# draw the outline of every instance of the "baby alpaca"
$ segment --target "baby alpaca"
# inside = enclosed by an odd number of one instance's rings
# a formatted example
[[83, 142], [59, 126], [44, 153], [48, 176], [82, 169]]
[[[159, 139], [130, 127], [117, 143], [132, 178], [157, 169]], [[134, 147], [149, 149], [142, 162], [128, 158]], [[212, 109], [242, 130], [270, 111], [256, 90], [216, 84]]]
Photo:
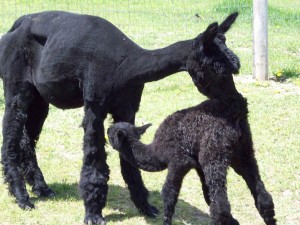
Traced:
[[[259, 170], [255, 159], [251, 133], [247, 117], [248, 112], [246, 99], [236, 90], [232, 75], [238, 72], [239, 66], [239, 60], [237, 56], [225, 49], [219, 48], [219, 43], [225, 43], [225, 38], [218, 32], [219, 28], [217, 24], [213, 24], [199, 40], [203, 47], [203, 51], [188, 60], [187, 65], [188, 71], [199, 91], [208, 97], [209, 99], [196, 106], [176, 112], [165, 119], [156, 132], [153, 142], [147, 145], [140, 142], [139, 138], [149, 126], [136, 127], [128, 123], [122, 122], [117, 123], [108, 129], [108, 136], [112, 147], [118, 150], [123, 158], [136, 167], [148, 171], [160, 171], [168, 168], [168, 174], [162, 192], [164, 204], [164, 225], [172, 225], [172, 217], [184, 176], [193, 168], [196, 170], [202, 182], [202, 187], [205, 199], [210, 208], [211, 224], [217, 225], [234, 224], [239, 224], [232, 216], [227, 194], [226, 180], [227, 170], [230, 165], [245, 180], [254, 198], [257, 209], [267, 225], [276, 225], [274, 206], [271, 195], [267, 192], [259, 174]], [[216, 51], [222, 51], [216, 61], [207, 60], [206, 55], [212, 55]]]

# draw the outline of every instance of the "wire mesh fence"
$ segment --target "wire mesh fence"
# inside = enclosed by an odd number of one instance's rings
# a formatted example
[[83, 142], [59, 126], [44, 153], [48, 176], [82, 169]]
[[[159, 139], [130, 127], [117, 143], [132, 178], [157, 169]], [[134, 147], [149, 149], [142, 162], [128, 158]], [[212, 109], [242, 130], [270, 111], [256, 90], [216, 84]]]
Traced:
[[[175, 30], [179, 27], [183, 31], [187, 31], [187, 25], [191, 29], [193, 24], [194, 24], [208, 17], [205, 15], [211, 14], [210, 17], [217, 20], [219, 15], [213, 15], [213, 11], [220, 11], [223, 6], [226, 12], [227, 3], [214, 6], [214, 5], [205, 1], [190, 0], [184, 1], [186, 0], [141, 0], [137, 1], [133, 0], [114, 0], [110, 1], [106, 0], [59, 0], [3, 0], [0, 4], [2, 9], [9, 9], [1, 12], [0, 25], [0, 31], [3, 33], [10, 27], [13, 21], [21, 15], [31, 13], [48, 10], [63, 10], [78, 13], [96, 15], [109, 20], [122, 29], [130, 33], [142, 29], [151, 32], [157, 31], [161, 29], [171, 31]], [[238, 3], [234, 9], [243, 8], [247, 8], [252, 6], [240, 6]]]
[[[238, 10], [240, 14], [235, 26], [229, 34], [230, 46], [237, 52], [241, 59], [242, 63], [242, 68], [241, 72], [245, 74], [250, 74], [252, 70], [252, 0], [213, 0], [209, 1], [201, 0], [1, 0], [0, 5], [1, 9], [0, 16], [0, 35], [6, 32], [12, 25], [15, 20], [22, 15], [37, 12], [51, 10], [62, 10], [77, 13], [95, 15], [106, 19], [110, 21], [141, 46], [147, 48], [156, 48], [164, 46], [180, 40], [193, 38], [206, 28], [210, 22], [221, 21], [230, 13]], [[298, 71], [300, 68], [300, 46], [298, 37], [300, 32], [300, 2], [291, 0], [269, 0], [269, 45], [270, 69], [271, 73], [287, 68], [292, 68]]]

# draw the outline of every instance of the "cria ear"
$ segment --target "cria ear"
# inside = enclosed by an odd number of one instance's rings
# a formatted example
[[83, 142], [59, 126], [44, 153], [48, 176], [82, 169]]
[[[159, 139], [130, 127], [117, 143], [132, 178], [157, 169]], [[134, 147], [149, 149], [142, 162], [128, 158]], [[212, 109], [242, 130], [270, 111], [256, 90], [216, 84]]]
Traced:
[[219, 32], [224, 34], [225, 33], [229, 30], [231, 26], [235, 21], [238, 15], [238, 12], [235, 12], [231, 14], [220, 24], [219, 28]]
[[116, 131], [113, 138], [110, 138], [110, 141], [113, 148], [118, 149], [122, 147], [122, 144], [126, 137], [126, 133], [123, 130], [120, 129], [116, 130]]
[[153, 124], [148, 124], [144, 125], [140, 127], [135, 127], [135, 131], [136, 133], [139, 137], [145, 133], [145, 131]]
[[213, 41], [217, 34], [218, 30], [218, 23], [216, 22], [211, 24], [210, 24], [205, 31], [202, 36], [202, 41], [203, 47], [210, 47], [213, 42]]
[[126, 136], [127, 138], [126, 132], [122, 131], [124, 130], [118, 129], [116, 132], [117, 138], [122, 141]]

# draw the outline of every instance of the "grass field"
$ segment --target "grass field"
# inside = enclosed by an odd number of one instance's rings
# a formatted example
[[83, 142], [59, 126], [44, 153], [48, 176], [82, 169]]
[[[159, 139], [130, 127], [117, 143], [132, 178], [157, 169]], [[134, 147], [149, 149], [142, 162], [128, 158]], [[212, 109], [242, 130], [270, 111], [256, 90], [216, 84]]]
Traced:
[[[300, 224], [300, 74], [300, 45], [298, 36], [300, 32], [300, 3], [290, 0], [285, 1], [286, 9], [281, 0], [270, 0], [269, 52], [271, 73], [280, 77], [285, 76], [289, 78], [284, 84], [272, 81], [260, 83], [251, 79], [252, 56], [251, 13], [251, 1], [246, 0], [202, 1], [191, 0], [183, 1], [163, 1], [155, 0], [147, 1], [69, 0], [68, 4], [63, 0], [31, 0], [2, 0], [0, 6], [4, 10], [0, 10], [0, 32], [5, 32], [11, 25], [15, 18], [25, 13], [51, 9], [59, 9], [99, 15], [111, 21], [141, 46], [152, 49], [165, 46], [176, 41], [194, 37], [211, 22], [224, 18], [228, 12], [237, 9], [241, 10], [241, 16], [228, 34], [228, 45], [240, 56], [242, 65], [241, 74], [235, 78], [238, 90], [249, 100], [249, 117], [257, 159], [263, 180], [267, 188], [273, 196], [278, 224], [287, 225]], [[37, 147], [37, 152], [39, 164], [49, 185], [57, 194], [56, 199], [38, 199], [30, 192], [37, 209], [29, 212], [20, 210], [8, 194], [5, 184], [0, 183], [0, 225], [36, 224], [47, 225], [65, 224], [69, 225], [82, 224], [84, 213], [83, 203], [77, 192], [82, 156], [82, 142], [83, 130], [79, 127], [83, 114], [83, 109], [63, 111], [52, 106]], [[162, 120], [174, 111], [196, 105], [205, 99], [196, 89], [187, 73], [179, 73], [165, 79], [146, 85], [137, 119], [137, 126], [150, 121], [153, 125], [143, 137], [143, 141], [148, 143], [152, 140], [154, 132]], [[107, 205], [103, 212], [109, 224], [148, 224], [155, 225], [162, 224], [162, 214], [156, 219], [148, 219], [140, 215], [129, 198], [129, 194], [120, 173], [118, 154], [107, 145], [108, 163], [111, 170]], [[201, 191], [201, 186], [196, 173], [193, 171], [185, 178], [174, 218], [174, 225], [191, 224], [209, 224], [209, 212]], [[242, 179], [230, 170], [228, 177], [228, 191], [233, 215], [244, 225], [259, 225], [264, 223], [256, 210], [250, 193]], [[159, 173], [143, 173], [144, 182], [150, 191], [150, 201], [162, 211], [162, 203], [160, 192], [166, 175], [166, 171]], [[4, 110], [2, 88], [1, 84], [0, 105], [0, 119]], [[111, 123], [109, 117], [106, 122], [106, 128]], [[194, 17], [197, 12], [200, 17]]]

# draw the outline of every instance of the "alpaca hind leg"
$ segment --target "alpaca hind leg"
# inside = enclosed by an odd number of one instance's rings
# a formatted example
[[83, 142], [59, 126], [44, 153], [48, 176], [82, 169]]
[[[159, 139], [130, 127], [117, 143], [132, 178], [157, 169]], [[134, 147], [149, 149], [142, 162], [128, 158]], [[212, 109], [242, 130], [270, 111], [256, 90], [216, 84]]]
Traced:
[[197, 173], [200, 179], [202, 185], [202, 189], [205, 201], [206, 201], [207, 205], [210, 205], [209, 190], [207, 185], [206, 184], [204, 174], [202, 170], [203, 169], [197, 168], [196, 169]]
[[20, 208], [25, 209], [31, 209], [35, 206], [30, 202], [29, 195], [26, 189], [25, 181], [21, 172], [19, 168], [21, 157], [20, 142], [23, 134], [24, 126], [26, 122], [28, 114], [28, 108], [30, 104], [32, 97], [32, 88], [30, 84], [26, 83], [19, 83], [17, 84], [4, 84], [5, 97], [5, 112], [3, 120], [3, 142], [1, 154], [2, 154], [2, 160], [4, 176], [4, 180], [8, 185], [9, 192], [15, 197]]
[[21, 166], [21, 170], [27, 182], [32, 186], [32, 190], [37, 196], [42, 197], [54, 197], [55, 193], [49, 188], [44, 179], [44, 177], [38, 165], [35, 149], [43, 125], [46, 118], [48, 114], [49, 104], [42, 99], [37, 92], [34, 100], [31, 104], [28, 111], [28, 116], [23, 133], [20, 146], [22, 155]]
[[84, 153], [79, 185], [80, 193], [84, 201], [85, 211], [85, 216], [84, 223], [89, 224], [97, 224], [104, 225], [106, 223], [102, 215], [102, 210], [106, 203], [106, 199], [108, 190], [109, 169], [105, 159], [107, 158], [104, 146], [105, 145], [104, 128], [103, 122], [106, 116], [106, 113], [102, 111], [101, 105], [96, 102], [85, 101], [85, 114], [83, 122], [84, 134], [84, 144], [83, 148]]
[[180, 162], [176, 162], [174, 163], [170, 163], [168, 167], [168, 174], [162, 190], [162, 195], [164, 206], [164, 225], [171, 225], [172, 223], [172, 217], [174, 213], [179, 194], [184, 176], [187, 174], [190, 169], [190, 167], [185, 167], [180, 165]]
[[275, 217], [274, 204], [271, 196], [266, 190], [263, 182], [260, 177], [258, 168], [256, 160], [253, 156], [248, 156], [244, 155], [238, 160], [233, 160], [232, 167], [238, 174], [242, 176], [250, 190], [253, 197], [255, 201], [255, 205], [259, 212], [261, 216], [264, 220], [267, 225], [275, 225], [276, 223]]

